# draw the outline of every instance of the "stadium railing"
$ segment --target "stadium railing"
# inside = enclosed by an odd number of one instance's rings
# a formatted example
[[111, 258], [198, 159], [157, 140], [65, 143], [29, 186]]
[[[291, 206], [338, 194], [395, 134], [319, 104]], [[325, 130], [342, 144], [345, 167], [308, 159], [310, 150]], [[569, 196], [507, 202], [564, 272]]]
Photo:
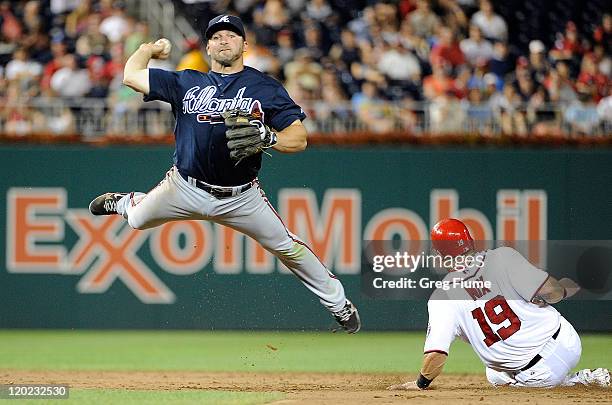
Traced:
[[[430, 138], [448, 136], [489, 138], [494, 139], [505, 135], [520, 138], [545, 138], [564, 139], [587, 138], [612, 138], [612, 122], [603, 120], [598, 116], [595, 104], [550, 104], [535, 106], [521, 105], [508, 109], [491, 107], [487, 105], [473, 105], [465, 102], [444, 100], [440, 102], [409, 102], [395, 103], [375, 101], [354, 106], [349, 102], [328, 103], [323, 101], [300, 102], [309, 117], [304, 123], [311, 133], [318, 134], [319, 138], [335, 138], [362, 137], [365, 133], [370, 138], [383, 138], [388, 135]], [[143, 103], [139, 97], [125, 99], [63, 98], [34, 98], [25, 103], [4, 105], [0, 110], [0, 132], [2, 139], [18, 139], [41, 135], [48, 137], [70, 137], [86, 141], [100, 141], [106, 139], [139, 139], [148, 138], [149, 142], [162, 141], [164, 137], [172, 134], [174, 119], [169, 105], [161, 102]]]

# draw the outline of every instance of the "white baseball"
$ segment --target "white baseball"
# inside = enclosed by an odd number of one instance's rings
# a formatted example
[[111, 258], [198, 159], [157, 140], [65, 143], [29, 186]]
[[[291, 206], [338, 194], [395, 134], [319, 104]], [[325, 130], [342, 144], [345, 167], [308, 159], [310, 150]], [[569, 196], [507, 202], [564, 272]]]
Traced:
[[159, 55], [160, 58], [165, 59], [169, 56], [172, 48], [172, 44], [169, 40], [165, 38], [161, 38], [155, 42], [155, 45], [163, 45], [163, 49], [161, 53]]

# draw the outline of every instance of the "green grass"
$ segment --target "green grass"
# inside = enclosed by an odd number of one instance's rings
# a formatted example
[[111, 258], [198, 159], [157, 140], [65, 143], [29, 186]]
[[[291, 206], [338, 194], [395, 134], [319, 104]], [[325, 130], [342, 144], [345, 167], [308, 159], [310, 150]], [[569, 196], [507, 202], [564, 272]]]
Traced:
[[[203, 404], [230, 405], [251, 405], [262, 404], [283, 399], [283, 394], [274, 392], [270, 393], [252, 392], [214, 391], [154, 391], [120, 390], [76, 389], [70, 391], [69, 399], [58, 402], [63, 405], [88, 403], [89, 404], [115, 404], [119, 403], [124, 405], [143, 404], [167, 404], [171, 403], [174, 405]], [[19, 400], [18, 404], [30, 404], [34, 405], [49, 404], [57, 404], [58, 400], [45, 400], [33, 399], [31, 400]]]
[[[414, 373], [420, 368], [424, 333], [363, 333], [355, 335], [303, 332], [213, 332], [191, 331], [64, 331], [0, 330], [0, 369], [63, 370], [232, 371], [368, 372]], [[285, 395], [275, 392], [247, 392], [188, 390], [171, 391], [102, 389], [72, 389], [70, 399], [60, 403], [91, 404], [107, 403], [118, 404], [205, 404], [247, 405], [267, 403], [283, 399]], [[611, 335], [582, 335], [583, 353], [580, 367], [612, 366]], [[462, 342], [454, 342], [445, 371], [449, 373], [483, 373], [484, 368], [469, 346]], [[58, 401], [31, 400], [18, 402], [35, 404], [54, 403]]]
[[[424, 333], [402, 333], [395, 332], [363, 333], [355, 335], [303, 332], [224, 332], [174, 331], [23, 331], [0, 330], [0, 368], [7, 369], [86, 370], [142, 370], [243, 371], [370, 372], [413, 372], [421, 366]], [[579, 367], [612, 367], [611, 335], [582, 335], [583, 354]], [[445, 371], [455, 373], [482, 373], [484, 368], [470, 347], [462, 342], [454, 342]]]

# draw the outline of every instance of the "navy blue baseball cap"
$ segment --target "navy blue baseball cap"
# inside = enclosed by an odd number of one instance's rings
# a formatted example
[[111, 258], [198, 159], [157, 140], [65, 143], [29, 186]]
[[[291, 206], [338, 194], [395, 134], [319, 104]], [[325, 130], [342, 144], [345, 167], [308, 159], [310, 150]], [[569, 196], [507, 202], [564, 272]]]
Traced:
[[216, 32], [224, 29], [232, 31], [237, 33], [245, 39], [245, 31], [244, 26], [242, 21], [239, 17], [231, 15], [220, 15], [209, 21], [208, 26], [205, 32], [206, 39], [210, 39], [211, 36]]

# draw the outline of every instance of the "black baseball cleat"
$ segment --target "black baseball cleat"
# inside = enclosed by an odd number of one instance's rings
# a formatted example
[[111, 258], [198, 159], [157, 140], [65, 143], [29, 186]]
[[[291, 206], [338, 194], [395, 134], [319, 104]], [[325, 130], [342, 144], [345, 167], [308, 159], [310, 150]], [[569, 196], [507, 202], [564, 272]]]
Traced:
[[332, 314], [338, 323], [346, 332], [350, 334], [357, 333], [361, 327], [361, 323], [358, 311], [356, 307], [347, 299], [345, 306], [341, 310], [336, 312], [332, 312]]
[[117, 214], [117, 202], [128, 193], [106, 193], [97, 197], [89, 203], [89, 208], [90, 212], [94, 215], [110, 215]]

